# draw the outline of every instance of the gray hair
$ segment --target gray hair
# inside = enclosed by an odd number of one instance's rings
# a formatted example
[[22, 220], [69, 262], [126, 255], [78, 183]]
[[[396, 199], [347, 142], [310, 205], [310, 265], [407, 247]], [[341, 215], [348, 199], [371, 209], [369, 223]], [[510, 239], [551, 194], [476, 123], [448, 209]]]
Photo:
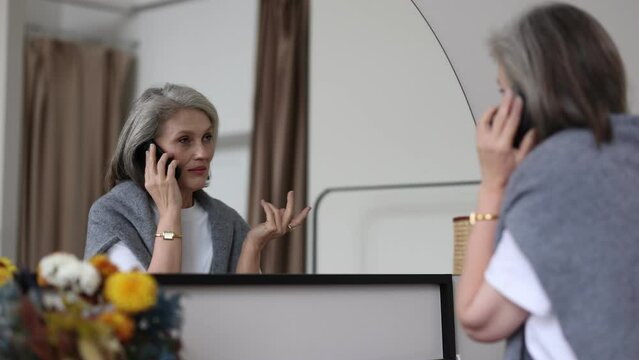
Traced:
[[162, 123], [181, 109], [196, 109], [205, 113], [211, 121], [212, 127], [212, 144], [215, 149], [218, 133], [219, 121], [216, 109], [206, 97], [190, 87], [166, 83], [162, 88], [149, 88], [135, 101], [121, 132], [105, 180], [107, 190], [111, 190], [118, 182], [131, 179], [144, 188], [144, 165], [135, 161], [135, 156], [140, 147], [157, 136]]
[[525, 110], [537, 132], [538, 143], [560, 130], [572, 127], [590, 128], [598, 144], [613, 139], [609, 117], [611, 113], [627, 113], [626, 82], [623, 63], [615, 44], [600, 23], [586, 12], [568, 4], [552, 3], [531, 9], [516, 21], [492, 36], [489, 43], [492, 55], [503, 69], [514, 90], [521, 93], [525, 100]]

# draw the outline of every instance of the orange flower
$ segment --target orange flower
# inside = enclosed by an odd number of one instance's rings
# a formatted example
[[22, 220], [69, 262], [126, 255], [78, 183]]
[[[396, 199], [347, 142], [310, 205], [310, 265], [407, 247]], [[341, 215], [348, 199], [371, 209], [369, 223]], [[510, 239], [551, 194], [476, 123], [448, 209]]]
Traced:
[[94, 266], [98, 271], [104, 280], [111, 275], [119, 271], [118, 270], [117, 266], [112, 263], [107, 256], [103, 254], [100, 254], [93, 257], [89, 260], [90, 264]]
[[148, 309], [156, 304], [157, 298], [158, 287], [157, 283], [153, 277], [145, 273], [138, 272], [122, 273], [118, 272], [107, 278], [104, 289], [105, 298], [115, 306], [119, 310], [128, 313], [137, 313]]
[[121, 341], [126, 341], [131, 340], [135, 332], [135, 324], [133, 320], [128, 316], [118, 311], [104, 313], [99, 316], [98, 320], [106, 324], [112, 328], [117, 338]]
[[43, 276], [39, 266], [38, 267], [36, 273], [36, 278], [38, 286], [42, 287], [46, 287], [49, 286], [49, 285], [44, 276]]

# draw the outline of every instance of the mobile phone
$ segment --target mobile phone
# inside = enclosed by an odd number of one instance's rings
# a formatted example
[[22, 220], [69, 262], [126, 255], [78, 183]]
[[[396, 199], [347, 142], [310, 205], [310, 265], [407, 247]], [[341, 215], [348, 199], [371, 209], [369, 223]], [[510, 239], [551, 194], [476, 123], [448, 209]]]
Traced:
[[533, 125], [530, 116], [529, 112], [526, 105], [526, 98], [522, 91], [514, 87], [514, 93], [521, 97], [523, 104], [520, 121], [513, 140], [513, 148], [519, 148], [523, 139], [529, 130], [533, 128]]
[[[150, 140], [145, 142], [136, 149], [135, 156], [135, 161], [139, 167], [143, 170], [146, 166], [146, 150], [149, 150], [150, 144], [154, 144], [156, 149], [156, 160], [157, 162], [164, 153], [164, 151], [152, 140]], [[175, 176], [178, 180], [181, 174], [181, 170], [179, 166], [175, 168]], [[166, 171], [168, 171], [168, 166], [173, 158], [169, 158], [166, 163]]]

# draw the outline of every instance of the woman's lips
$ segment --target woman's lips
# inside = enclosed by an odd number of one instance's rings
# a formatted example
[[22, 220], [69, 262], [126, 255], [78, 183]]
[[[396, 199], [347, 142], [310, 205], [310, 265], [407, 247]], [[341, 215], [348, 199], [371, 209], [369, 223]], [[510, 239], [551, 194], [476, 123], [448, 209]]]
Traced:
[[207, 168], [205, 167], [197, 167], [189, 169], [188, 168], [188, 172], [197, 175], [203, 175], [207, 173]]

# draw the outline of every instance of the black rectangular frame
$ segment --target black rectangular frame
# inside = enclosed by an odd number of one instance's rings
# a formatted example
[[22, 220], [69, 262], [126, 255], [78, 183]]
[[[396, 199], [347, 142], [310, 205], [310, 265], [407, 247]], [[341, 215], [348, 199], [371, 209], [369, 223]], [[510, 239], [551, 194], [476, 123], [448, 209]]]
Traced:
[[448, 274], [436, 275], [408, 274], [356, 274], [294, 275], [281, 274], [269, 275], [252, 275], [222, 274], [218, 275], [198, 274], [160, 274], [154, 275], [160, 285], [175, 286], [214, 286], [218, 285], [247, 286], [296, 285], [369, 285], [418, 284], [438, 285], [440, 289], [440, 301], [442, 332], [442, 359], [423, 359], [426, 360], [456, 360], [456, 352], [454, 308], [453, 282], [452, 275]]

